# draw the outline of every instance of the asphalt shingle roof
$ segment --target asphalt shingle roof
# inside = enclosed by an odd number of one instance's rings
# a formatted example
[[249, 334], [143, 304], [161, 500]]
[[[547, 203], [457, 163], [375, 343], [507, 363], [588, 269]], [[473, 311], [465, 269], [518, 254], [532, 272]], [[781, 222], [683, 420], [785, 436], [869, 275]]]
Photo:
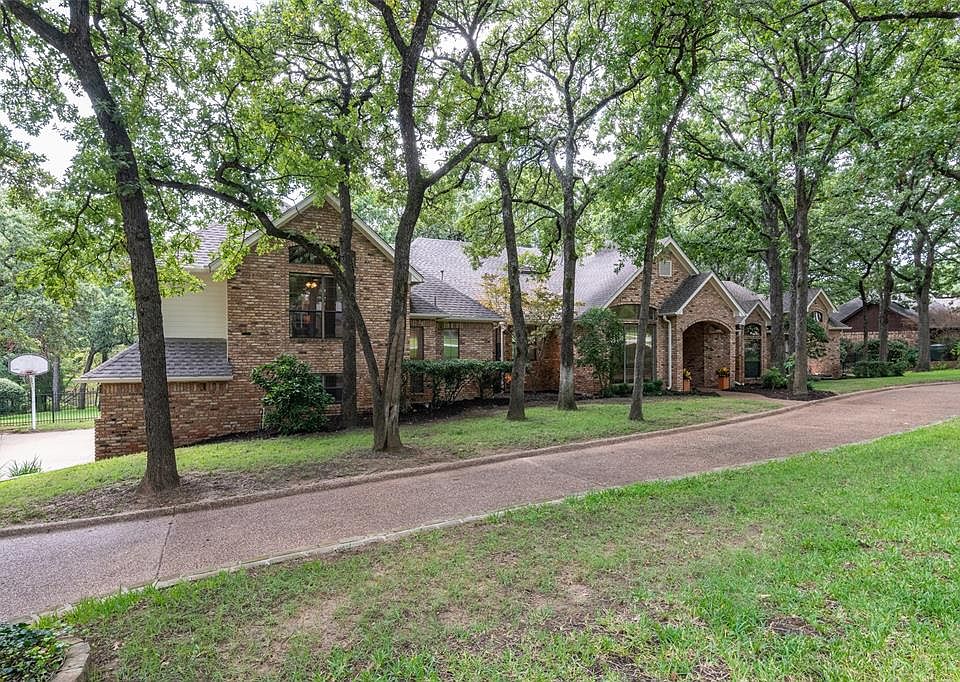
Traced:
[[757, 303], [761, 304], [768, 313], [769, 309], [761, 295], [744, 286], [732, 281], [724, 280], [722, 284], [729, 294], [734, 298], [744, 311], [748, 313]]
[[713, 275], [709, 272], [704, 272], [689, 277], [681, 283], [679, 287], [668, 297], [663, 302], [659, 312], [663, 315], [669, 315], [676, 314], [687, 302], [704, 282]]
[[193, 253], [194, 267], [208, 267], [212, 262], [220, 247], [225, 240], [227, 235], [227, 229], [225, 225], [221, 224], [212, 224], [201, 230], [198, 234], [200, 241], [199, 248]]
[[[465, 243], [460, 241], [420, 237], [414, 240], [411, 246], [411, 263], [417, 270], [430, 278], [439, 279], [476, 301], [483, 299], [483, 279], [485, 275], [502, 276], [506, 273], [506, 259], [504, 253], [482, 260], [475, 269], [474, 263], [464, 249]], [[580, 257], [577, 262], [577, 276], [574, 296], [578, 314], [592, 307], [604, 306], [627, 284], [636, 276], [640, 269], [631, 262], [626, 262], [622, 254], [615, 248], [607, 247]], [[562, 261], [553, 268], [549, 277], [544, 280], [539, 280], [533, 277], [524, 277], [524, 287], [541, 283], [555, 295], [562, 292]], [[536, 253], [536, 249], [522, 248], [520, 253]]]
[[411, 289], [411, 314], [434, 315], [438, 317], [498, 321], [502, 318], [497, 314], [443, 281], [427, 276], [424, 282], [414, 285]]
[[[167, 338], [166, 343], [166, 366], [169, 379], [212, 378], [227, 380], [232, 379], [233, 371], [227, 357], [227, 345], [225, 340], [217, 339], [187, 339]], [[137, 380], [141, 378], [140, 350], [138, 343], [134, 343], [102, 364], [83, 375], [81, 379], [89, 381], [111, 382]]]

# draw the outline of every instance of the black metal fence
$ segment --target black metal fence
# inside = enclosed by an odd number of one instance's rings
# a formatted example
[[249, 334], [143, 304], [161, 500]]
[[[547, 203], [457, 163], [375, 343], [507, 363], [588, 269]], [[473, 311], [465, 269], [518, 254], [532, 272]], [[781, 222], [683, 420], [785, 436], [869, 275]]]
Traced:
[[[99, 392], [97, 388], [81, 387], [61, 392], [56, 402], [51, 394], [37, 394], [37, 425], [63, 422], [90, 421], [100, 416]], [[30, 396], [28, 391], [26, 397], [22, 399], [18, 398], [0, 397], [0, 428], [30, 428], [32, 424]]]

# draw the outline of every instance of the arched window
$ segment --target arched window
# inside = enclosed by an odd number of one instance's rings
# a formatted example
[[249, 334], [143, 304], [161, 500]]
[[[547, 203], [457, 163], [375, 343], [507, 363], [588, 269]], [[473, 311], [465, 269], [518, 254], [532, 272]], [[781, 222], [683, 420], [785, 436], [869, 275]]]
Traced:
[[813, 314], [814, 318], [818, 323], [822, 323], [824, 318], [823, 313], [820, 311], [814, 311]]

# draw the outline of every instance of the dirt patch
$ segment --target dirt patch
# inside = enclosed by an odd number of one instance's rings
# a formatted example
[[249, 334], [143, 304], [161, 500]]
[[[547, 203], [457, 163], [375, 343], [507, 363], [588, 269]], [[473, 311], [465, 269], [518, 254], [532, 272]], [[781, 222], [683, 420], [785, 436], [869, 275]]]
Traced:
[[801, 635], [804, 636], [816, 637], [820, 634], [808, 623], [803, 619], [797, 616], [778, 616], [767, 621], [767, 628], [776, 634], [783, 636]]
[[22, 514], [11, 515], [3, 514], [0, 525], [38, 521], [72, 519], [205, 501], [278, 489], [304, 483], [393, 470], [462, 459], [453, 453], [407, 449], [401, 453], [392, 455], [365, 451], [350, 453], [322, 462], [308, 462], [295, 465], [250, 471], [221, 471], [201, 472], [193, 471], [182, 474], [180, 488], [154, 496], [142, 496], [137, 493], [135, 481], [107, 485], [90, 491], [61, 495], [39, 503]]
[[714, 662], [702, 661], [696, 664], [691, 671], [691, 679], [701, 682], [726, 682], [732, 679], [732, 674], [729, 667], [724, 662]]

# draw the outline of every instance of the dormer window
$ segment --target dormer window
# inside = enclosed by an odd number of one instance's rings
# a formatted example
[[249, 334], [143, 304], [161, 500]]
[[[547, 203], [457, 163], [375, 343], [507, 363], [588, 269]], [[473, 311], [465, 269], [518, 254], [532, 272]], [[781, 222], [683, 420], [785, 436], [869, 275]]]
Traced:
[[816, 321], [816, 322], [821, 323], [823, 322], [824, 316], [822, 312], [820, 311], [813, 311], [813, 316]]
[[668, 258], [659, 260], [659, 276], [664, 277], [672, 277], [672, 260]]

